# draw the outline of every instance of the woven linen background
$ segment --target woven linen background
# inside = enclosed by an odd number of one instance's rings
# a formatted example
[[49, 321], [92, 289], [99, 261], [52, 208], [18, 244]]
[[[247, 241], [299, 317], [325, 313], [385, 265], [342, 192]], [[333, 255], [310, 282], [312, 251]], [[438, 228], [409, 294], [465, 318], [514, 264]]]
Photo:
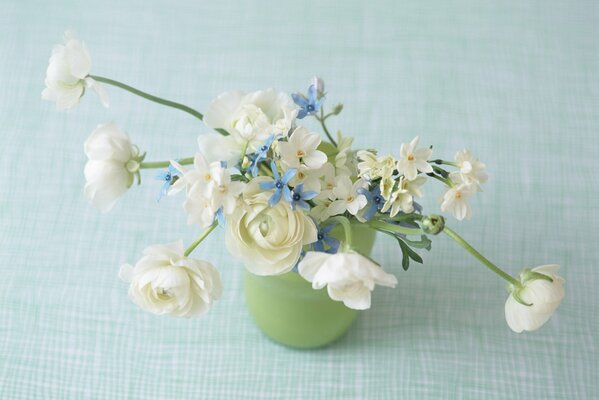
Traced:
[[[595, 171], [599, 154], [599, 3], [595, 1], [278, 1], [64, 1], [38, 2], [3, 0], [0, 6], [0, 399], [317, 399], [599, 399], [599, 180]], [[252, 90], [273, 87], [290, 92], [305, 90], [314, 73], [326, 79], [329, 107], [342, 100], [346, 108], [331, 126], [355, 137], [355, 147], [371, 147], [398, 154], [400, 144], [419, 134], [423, 144], [433, 144], [436, 157], [451, 158], [456, 150], [467, 147], [487, 163], [491, 180], [473, 202], [474, 216], [470, 221], [448, 223], [487, 255], [514, 274], [524, 267], [560, 262], [568, 293], [556, 316], [538, 332], [518, 335], [510, 331], [504, 320], [505, 285], [445, 236], [433, 237], [433, 252], [424, 254], [425, 264], [401, 271], [398, 245], [389, 238], [379, 237], [372, 256], [399, 278], [398, 288], [375, 290], [372, 309], [362, 313], [348, 334], [332, 346], [316, 351], [294, 351], [272, 343], [255, 327], [247, 314], [242, 289], [242, 265], [227, 253], [219, 230], [193, 253], [219, 266], [225, 288], [223, 297], [205, 318], [187, 320], [159, 317], [141, 311], [127, 297], [127, 286], [116, 277], [121, 263], [137, 261], [146, 245], [183, 239], [188, 244], [200, 230], [187, 224], [180, 196], [154, 201], [160, 186], [151, 171], [143, 173], [143, 184], [127, 193], [108, 216], [88, 206], [83, 195], [83, 142], [97, 124], [115, 120], [154, 161], [194, 154], [197, 135], [209, 131], [200, 121], [176, 110], [164, 108], [110, 87], [111, 108], [104, 110], [91, 92], [73, 112], [61, 113], [39, 98], [52, 45], [60, 42], [65, 29], [74, 29], [90, 48], [95, 72], [203, 110], [216, 95], [230, 89]], [[423, 203], [427, 210], [438, 212], [439, 185], [429, 183]]]

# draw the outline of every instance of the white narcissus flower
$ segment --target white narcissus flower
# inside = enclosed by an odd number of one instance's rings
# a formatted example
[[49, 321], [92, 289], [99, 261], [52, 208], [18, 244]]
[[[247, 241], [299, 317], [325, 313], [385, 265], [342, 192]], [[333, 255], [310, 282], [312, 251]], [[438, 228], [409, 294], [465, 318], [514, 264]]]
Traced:
[[220, 161], [208, 162], [202, 153], [198, 152], [194, 157], [193, 169], [188, 170], [175, 161], [171, 161], [171, 163], [181, 174], [179, 178], [171, 187], [169, 194], [173, 194], [178, 192], [184, 188], [188, 190], [197, 185], [199, 188], [199, 192], [205, 197], [209, 197], [215, 183], [212, 171], [212, 167], [217, 168], [221, 166]]
[[240, 146], [244, 146], [249, 140], [251, 150], [255, 150], [271, 135], [287, 134], [291, 128], [298, 112], [298, 108], [289, 94], [270, 89], [266, 90], [247, 93], [238, 91], [224, 93], [218, 96], [210, 105], [204, 116], [204, 121], [207, 126], [214, 129], [225, 129]]
[[183, 205], [183, 207], [188, 216], [187, 224], [196, 224], [203, 228], [209, 227], [214, 221], [217, 209], [214, 208], [213, 203], [210, 199], [204, 196], [202, 188], [198, 185], [194, 185], [188, 190], [186, 199]]
[[53, 49], [52, 53], [46, 73], [45, 83], [46, 87], [42, 93], [42, 99], [56, 102], [57, 109], [61, 110], [74, 108], [79, 102], [87, 87], [95, 90], [104, 106], [108, 108], [108, 100], [107, 95], [103, 87], [92, 78], [88, 76], [91, 68], [91, 58], [87, 49], [84, 43], [76, 38], [72, 32], [67, 31], [64, 35], [64, 45], [56, 45]]
[[138, 173], [141, 157], [136, 146], [132, 145], [127, 134], [120, 129], [115, 123], [108, 123], [97, 127], [84, 143], [84, 151], [89, 160], [85, 166], [84, 172], [86, 183], [84, 191], [86, 197], [92, 205], [104, 213], [108, 212], [114, 205], [119, 197], [133, 184], [135, 174]]
[[244, 183], [231, 180], [230, 173], [218, 160], [209, 164], [201, 153], [197, 153], [194, 159], [194, 169], [186, 170], [177, 162], [171, 161], [174, 167], [180, 171], [182, 175], [171, 187], [169, 194], [175, 193], [187, 187], [186, 201], [183, 206], [188, 215], [188, 224], [197, 224], [205, 228], [212, 224], [217, 211], [222, 208], [223, 215], [229, 215], [234, 211], [237, 201], [244, 187]]
[[397, 168], [399, 173], [404, 175], [409, 180], [413, 180], [417, 177], [418, 171], [425, 173], [432, 173], [433, 171], [432, 166], [426, 161], [431, 157], [432, 151], [430, 148], [424, 148], [416, 149], [420, 138], [417, 136], [408, 144], [402, 143], [400, 150], [400, 159], [397, 164]]
[[[560, 265], [543, 265], [528, 271], [526, 270], [520, 274], [520, 279], [522, 283], [522, 288], [514, 288], [507, 300], [505, 306], [505, 314], [506, 320], [510, 328], [515, 332], [519, 333], [523, 331], [533, 331], [539, 328], [548, 321], [560, 304], [565, 295], [565, 291], [563, 286], [564, 280], [557, 273]], [[531, 305], [525, 305], [519, 302], [516, 298], [517, 296], [523, 302]], [[541, 274], [551, 279], [537, 276], [534, 274]]]
[[457, 174], [464, 183], [476, 185], [477, 189], [480, 190], [480, 185], [488, 180], [488, 176], [485, 171], [486, 165], [472, 156], [469, 150], [465, 149], [456, 153], [455, 160], [460, 169], [459, 172], [453, 172], [451, 175], [452, 179], [458, 179]]
[[327, 161], [327, 155], [323, 152], [316, 149], [321, 141], [320, 134], [309, 132], [305, 127], [297, 127], [290, 136], [287, 142], [282, 141], [278, 143], [278, 151], [281, 157], [281, 161], [287, 166], [294, 168], [298, 168], [303, 164], [309, 169], [317, 169], [323, 166]]
[[354, 139], [351, 137], [346, 137], [342, 136], [341, 132], [337, 132], [337, 148], [338, 152], [335, 158], [335, 167], [337, 175], [342, 175], [353, 176], [357, 174], [357, 166], [355, 162], [355, 155], [351, 148]]
[[377, 264], [356, 252], [342, 252], [334, 254], [309, 251], [298, 265], [298, 271], [303, 278], [312, 283], [313, 289], [321, 289], [327, 286], [327, 291], [330, 298], [337, 301], [341, 301], [349, 308], [360, 310], [370, 309], [371, 303], [371, 293], [377, 285], [389, 287], [395, 287], [397, 283], [396, 276], [387, 273]]
[[476, 186], [458, 182], [452, 187], [448, 187], [441, 199], [441, 211], [446, 212], [451, 212], [457, 220], [470, 219], [472, 213], [470, 205], [468, 201], [470, 197], [476, 193]]
[[303, 246], [317, 241], [317, 229], [312, 219], [299, 210], [293, 210], [286, 201], [281, 201], [269, 208], [269, 200], [273, 192], [260, 189], [260, 183], [269, 181], [269, 177], [259, 176], [248, 183], [244, 190], [241, 203], [227, 220], [225, 243], [231, 254], [241, 259], [249, 271], [257, 275], [275, 275], [290, 272], [299, 259]]
[[422, 197], [422, 192], [420, 188], [426, 181], [426, 177], [422, 176], [417, 177], [415, 180], [411, 181], [407, 180], [403, 175], [398, 182], [398, 186], [386, 202], [381, 210], [383, 212], [390, 210], [390, 216], [393, 217], [398, 214], [399, 210], [405, 213], [410, 213], [414, 211], [413, 202], [413, 197]]
[[332, 192], [333, 196], [335, 200], [329, 205], [329, 211], [331, 216], [341, 214], [347, 210], [350, 214], [355, 215], [357, 214], [359, 210], [366, 206], [367, 202], [367, 198], [362, 194], [358, 193], [358, 189], [367, 187], [367, 183], [360, 179], [352, 184], [351, 179], [347, 176], [343, 175], [336, 178], [336, 184]]
[[245, 183], [237, 181], [232, 181], [229, 171], [219, 165], [212, 165], [211, 172], [213, 177], [214, 185], [210, 194], [209, 197], [212, 201], [213, 207], [217, 210], [222, 207], [224, 215], [229, 215], [234, 212], [237, 200], [244, 188]]
[[143, 252], [144, 256], [133, 266], [129, 265], [122, 266], [119, 275], [125, 281], [130, 283], [129, 295], [133, 302], [146, 311], [160, 315], [164, 314], [181, 317], [195, 317], [206, 313], [212, 305], [222, 294], [222, 286], [219, 273], [212, 264], [206, 261], [189, 258], [185, 256], [182, 241], [170, 244], [148, 246]]

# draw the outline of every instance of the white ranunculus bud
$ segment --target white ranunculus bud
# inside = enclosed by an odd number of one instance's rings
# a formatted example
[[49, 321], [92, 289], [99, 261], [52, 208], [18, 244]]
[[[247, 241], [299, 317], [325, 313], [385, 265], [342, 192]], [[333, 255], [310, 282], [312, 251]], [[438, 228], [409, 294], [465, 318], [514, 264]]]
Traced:
[[98, 126], [84, 143], [84, 151], [89, 160], [85, 166], [84, 173], [86, 181], [85, 190], [85, 195], [94, 207], [105, 213], [113, 207], [119, 197], [133, 184], [135, 175], [138, 171], [141, 158], [137, 147], [131, 144], [129, 137], [114, 122]]
[[67, 31], [64, 35], [64, 45], [56, 45], [53, 50], [46, 73], [45, 83], [46, 87], [42, 93], [42, 99], [56, 102], [57, 109], [61, 110], [74, 108], [79, 102], [84, 93], [86, 88], [90, 88], [96, 91], [103, 105], [108, 108], [108, 100], [107, 95], [103, 87], [97, 83], [94, 79], [88, 76], [91, 68], [91, 58], [87, 49], [84, 43], [76, 38], [73, 33]]
[[520, 275], [520, 280], [523, 286], [520, 288], [513, 288], [511, 293], [506, 302], [505, 307], [505, 314], [506, 320], [509, 326], [514, 332], [533, 331], [539, 328], [548, 321], [560, 304], [565, 294], [563, 277], [556, 275], [560, 265], [546, 265], [523, 271]]
[[309, 251], [299, 263], [298, 268], [300, 275], [312, 284], [313, 289], [320, 289], [326, 286], [330, 298], [337, 301], [341, 301], [349, 308], [360, 310], [370, 309], [371, 303], [371, 293], [377, 285], [389, 287], [395, 287], [397, 280], [395, 276], [387, 273], [377, 264], [368, 258], [352, 251], [333, 254]]
[[222, 294], [222, 287], [219, 273], [211, 263], [202, 260], [192, 259], [185, 256], [182, 241], [170, 244], [148, 246], [143, 252], [144, 256], [133, 266], [129, 265], [122, 265], [119, 275], [123, 280], [130, 283], [129, 295], [133, 302], [143, 309], [155, 314], [188, 317], [200, 316], [208, 311], [210, 307]]
[[233, 214], [227, 218], [226, 239], [226, 245], [231, 254], [241, 259], [249, 271], [258, 275], [276, 275], [291, 271], [299, 258], [304, 245], [317, 241], [317, 229], [313, 221], [300, 210], [294, 210], [284, 201], [280, 201], [274, 207], [269, 207], [269, 202], [272, 192], [260, 189], [260, 182], [269, 181], [268, 177], [261, 176], [254, 179], [246, 185], [239, 205]]

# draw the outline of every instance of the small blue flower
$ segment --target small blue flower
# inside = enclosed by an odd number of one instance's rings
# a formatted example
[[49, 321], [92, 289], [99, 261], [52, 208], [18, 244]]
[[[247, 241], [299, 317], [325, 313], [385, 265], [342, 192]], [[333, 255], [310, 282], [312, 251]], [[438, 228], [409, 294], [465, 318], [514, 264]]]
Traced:
[[217, 211], [215, 215], [217, 221], [219, 226], [223, 228], [225, 227], [225, 223], [226, 223], [224, 214], [223, 209], [221, 206]]
[[302, 183], [295, 187], [292, 191], [291, 196], [292, 199], [291, 204], [292, 209], [294, 210], [298, 207], [307, 210], [311, 209], [307, 201], [314, 198], [318, 195], [315, 191], [310, 191], [304, 192], [303, 189], [304, 184]]
[[313, 251], [325, 252], [331, 254], [335, 254], [338, 250], [340, 244], [339, 240], [329, 235], [330, 231], [335, 227], [335, 224], [330, 224], [318, 230], [317, 241], [310, 245], [310, 249]]
[[180, 176], [180, 171], [173, 166], [169, 164], [168, 170], [160, 171], [156, 174], [155, 179], [158, 180], [163, 181], [164, 183], [160, 191], [157, 200], [159, 202], [161, 198], [168, 193], [169, 188], [172, 184], [174, 182], [174, 178]]
[[267, 159], [267, 154], [275, 138], [274, 134], [271, 134], [266, 140], [258, 149], [254, 154], [252, 158], [252, 162], [250, 171], [251, 171], [252, 176], [256, 177], [258, 174], [258, 163], [262, 161]]
[[376, 213], [376, 212], [381, 210], [384, 205], [385, 200], [380, 191], [380, 186], [377, 185], [372, 191], [368, 191], [367, 189], [361, 188], [356, 191], [360, 194], [362, 194], [367, 198], [368, 204], [368, 209], [364, 212], [363, 217], [367, 221], [372, 219]]
[[317, 88], [313, 85], [311, 85], [308, 90], [308, 94], [307, 98], [300, 94], [293, 94], [291, 95], [294, 101], [300, 108], [297, 117], [298, 119], [302, 119], [308, 115], [312, 115], [316, 113], [320, 108], [323, 101], [324, 101], [324, 97], [318, 98], [317, 92]]
[[268, 190], [275, 189], [275, 191], [269, 200], [269, 206], [274, 207], [280, 200], [283, 194], [287, 201], [291, 204], [293, 200], [292, 201], [291, 191], [287, 183], [295, 176], [297, 169], [293, 168], [288, 169], [281, 178], [279, 174], [274, 159], [271, 162], [271, 169], [273, 173], [274, 177], [274, 181], [262, 182], [260, 184], [260, 188], [263, 190]]

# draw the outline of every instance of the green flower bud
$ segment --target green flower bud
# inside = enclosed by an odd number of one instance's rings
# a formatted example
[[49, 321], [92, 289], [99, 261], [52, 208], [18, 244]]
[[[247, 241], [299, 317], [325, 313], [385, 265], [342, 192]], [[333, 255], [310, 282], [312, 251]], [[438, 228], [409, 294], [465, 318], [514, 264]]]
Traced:
[[421, 227], [426, 234], [436, 235], [442, 232], [445, 226], [445, 221], [443, 217], [439, 215], [430, 215], [422, 218], [421, 223]]
[[335, 105], [332, 111], [333, 116], [334, 115], [337, 115], [341, 113], [343, 109], [343, 104], [341, 103], [337, 103], [339, 104]]

